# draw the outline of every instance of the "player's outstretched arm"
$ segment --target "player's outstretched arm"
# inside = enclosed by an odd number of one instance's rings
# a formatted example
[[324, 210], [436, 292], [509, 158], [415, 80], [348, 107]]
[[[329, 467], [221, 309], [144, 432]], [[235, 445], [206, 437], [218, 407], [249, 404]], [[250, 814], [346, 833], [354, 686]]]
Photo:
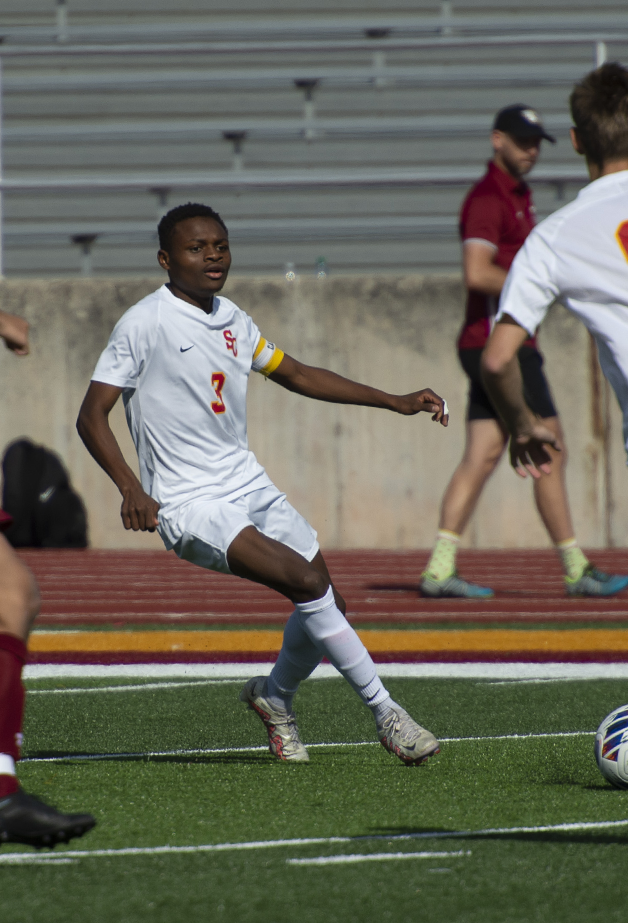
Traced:
[[20, 317], [0, 311], [0, 337], [4, 340], [6, 347], [19, 356], [26, 356], [29, 352], [29, 325], [27, 321]]
[[405, 415], [412, 415], [423, 411], [433, 414], [432, 419], [447, 427], [448, 421], [445, 401], [429, 388], [406, 395], [394, 395], [347, 379], [328, 370], [304, 365], [286, 354], [277, 369], [269, 375], [270, 379], [291, 391], [321, 401], [376, 407], [390, 410]]
[[544, 446], [549, 445], [560, 452], [560, 446], [554, 434], [540, 423], [525, 402], [520, 368], [517, 353], [529, 335], [527, 331], [505, 314], [494, 328], [483, 353], [481, 363], [482, 378], [487, 391], [500, 414], [510, 434], [510, 460], [517, 473], [524, 478], [529, 474], [536, 479], [543, 473], [548, 474], [551, 469], [551, 457]]
[[90, 454], [116, 484], [123, 498], [121, 515], [125, 529], [153, 532], [158, 524], [157, 515], [160, 506], [155, 500], [145, 493], [138, 479], [126, 462], [109, 424], [109, 415], [122, 392], [121, 388], [106, 384], [92, 381], [82, 404], [77, 421], [77, 430]]

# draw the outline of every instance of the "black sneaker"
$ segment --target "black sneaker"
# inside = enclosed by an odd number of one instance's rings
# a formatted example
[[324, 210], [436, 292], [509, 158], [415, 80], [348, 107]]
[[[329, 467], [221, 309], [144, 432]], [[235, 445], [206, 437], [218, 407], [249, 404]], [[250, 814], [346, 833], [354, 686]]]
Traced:
[[76, 837], [80, 837], [95, 826], [96, 820], [89, 814], [64, 814], [33, 796], [29, 795], [20, 789], [16, 792], [0, 800], [0, 844], [8, 842], [19, 843], [33, 846], [37, 848], [48, 847], [53, 848], [59, 843], [65, 843]]

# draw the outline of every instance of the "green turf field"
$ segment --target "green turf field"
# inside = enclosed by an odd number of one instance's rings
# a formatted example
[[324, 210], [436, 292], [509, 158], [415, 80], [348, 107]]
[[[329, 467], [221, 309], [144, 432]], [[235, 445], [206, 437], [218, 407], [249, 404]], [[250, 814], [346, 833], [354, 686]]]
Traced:
[[[483, 738], [450, 740], [425, 767], [407, 768], [377, 745], [350, 745], [374, 740], [373, 719], [342, 680], [318, 680], [304, 685], [297, 700], [300, 731], [306, 743], [339, 743], [333, 747], [311, 747], [309, 765], [280, 764], [257, 747], [264, 744], [262, 724], [236, 700], [242, 682], [187, 685], [134, 681], [137, 690], [113, 691], [111, 682], [30, 681], [24, 756], [34, 758], [100, 753], [114, 758], [23, 763], [21, 776], [24, 787], [66, 810], [91, 810], [99, 826], [84, 838], [46, 854], [5, 844], [0, 850], [0, 919], [5, 923], [97, 923], [219, 921], [234, 923], [361, 923], [365, 921], [465, 921], [511, 923], [624, 920], [628, 903], [628, 794], [612, 789], [597, 772], [590, 735], [486, 739], [515, 734], [529, 735], [592, 731], [609, 711], [628, 700], [628, 682], [520, 682], [388, 680], [392, 695], [440, 738]], [[626, 825], [520, 831], [508, 829], [594, 824], [626, 820]], [[139, 854], [71, 855], [78, 851], [143, 849]], [[217, 846], [221, 849], [151, 852], [154, 847]], [[50, 693], [42, 690], [79, 688], [102, 691]], [[17, 852], [30, 862], [5, 861]], [[322, 860], [345, 856], [355, 860], [327, 863]], [[169, 753], [196, 749], [226, 752]]]

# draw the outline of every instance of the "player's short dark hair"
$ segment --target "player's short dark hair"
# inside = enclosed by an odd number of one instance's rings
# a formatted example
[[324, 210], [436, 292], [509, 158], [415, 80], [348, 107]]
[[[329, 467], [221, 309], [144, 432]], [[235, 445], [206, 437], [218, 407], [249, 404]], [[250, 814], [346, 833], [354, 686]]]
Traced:
[[628, 158], [628, 70], [618, 63], [607, 63], [586, 75], [574, 88], [570, 97], [570, 109], [581, 147], [587, 159], [599, 166], [608, 161]]
[[158, 227], [158, 235], [160, 248], [168, 251], [171, 244], [173, 233], [177, 224], [189, 218], [202, 217], [210, 218], [218, 223], [224, 229], [226, 234], [229, 234], [225, 223], [218, 213], [210, 207], [203, 204], [195, 203], [188, 203], [176, 207], [167, 212], [160, 221]]

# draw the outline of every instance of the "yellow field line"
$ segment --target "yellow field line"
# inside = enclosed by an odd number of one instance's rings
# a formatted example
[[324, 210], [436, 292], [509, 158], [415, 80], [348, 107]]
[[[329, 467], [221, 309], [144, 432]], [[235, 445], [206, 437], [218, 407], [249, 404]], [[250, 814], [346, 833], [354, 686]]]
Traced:
[[[511, 651], [618, 651], [628, 651], [628, 630], [617, 629], [543, 630], [534, 631], [496, 629], [490, 630], [447, 631], [435, 630], [363, 630], [358, 633], [369, 650], [373, 652]], [[83, 631], [39, 631], [30, 636], [29, 649], [35, 652], [275, 652], [280, 649], [283, 633], [279, 631], [253, 630], [216, 631]]]
[[38, 632], [32, 635], [29, 641], [29, 649], [34, 652], [111, 652], [201, 652], [224, 651], [277, 652], [281, 646], [283, 632], [277, 631], [252, 630], [248, 631], [164, 631], [60, 632]]

